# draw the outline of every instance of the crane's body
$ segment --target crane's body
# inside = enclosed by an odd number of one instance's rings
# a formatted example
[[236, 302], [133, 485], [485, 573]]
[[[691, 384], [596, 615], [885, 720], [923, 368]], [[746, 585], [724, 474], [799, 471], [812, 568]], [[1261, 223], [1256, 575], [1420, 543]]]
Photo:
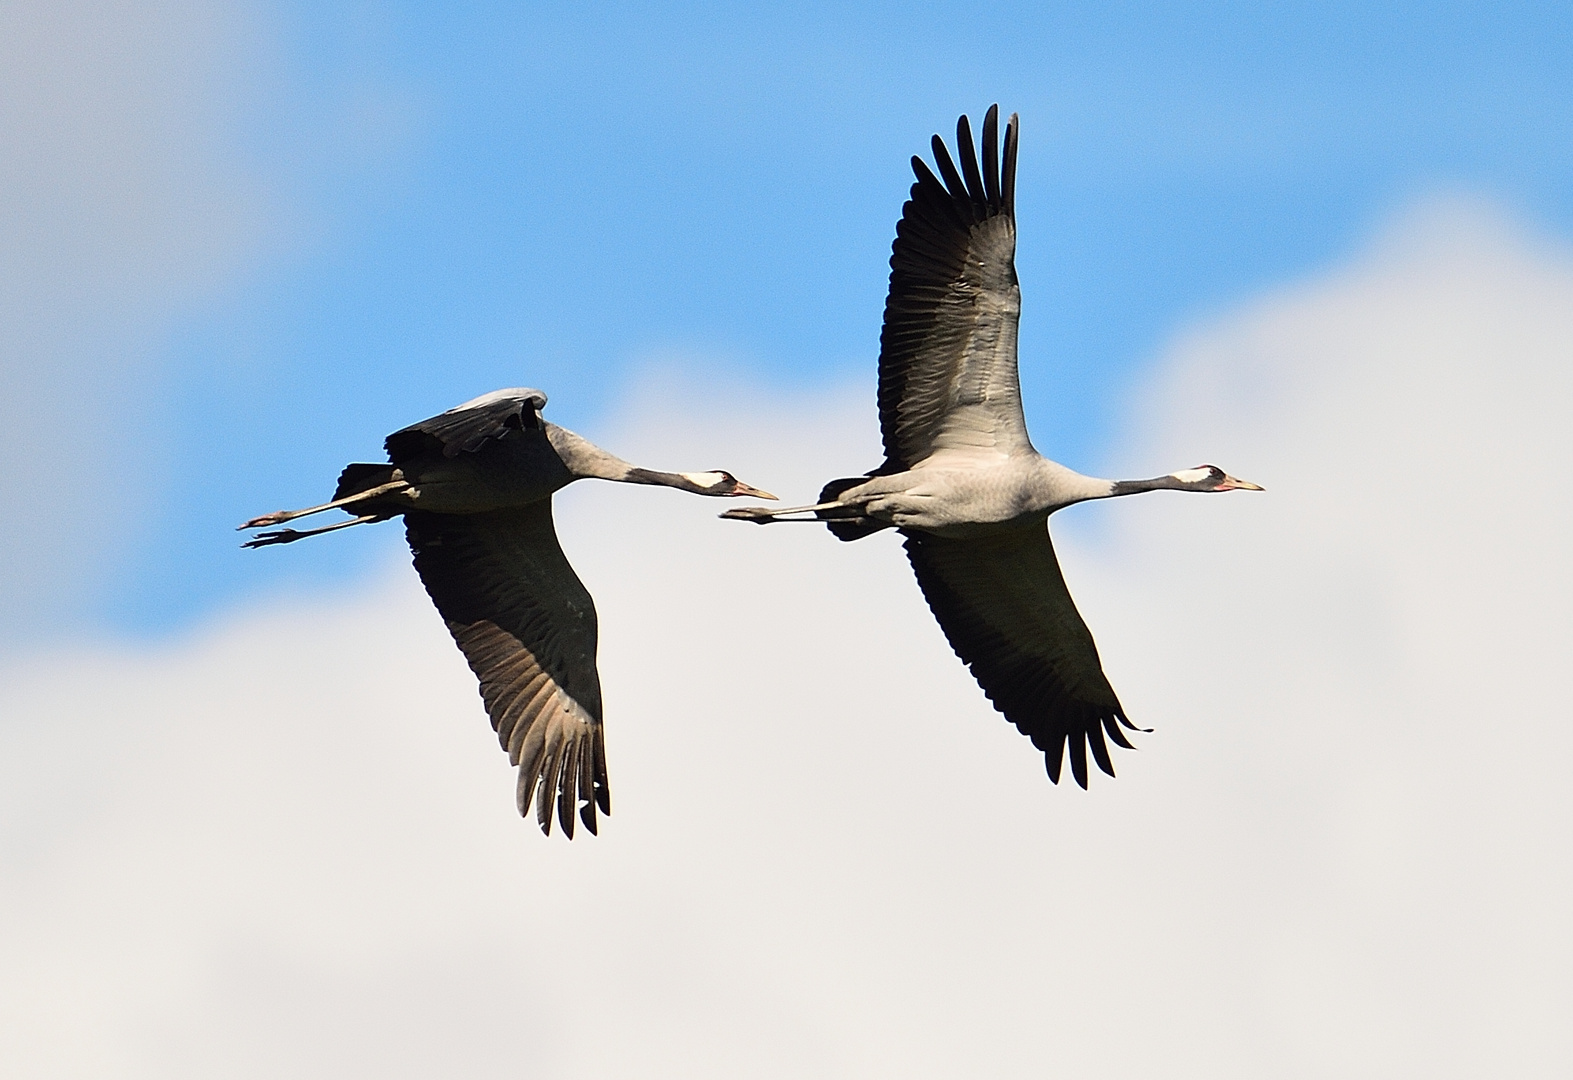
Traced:
[[518, 768], [517, 805], [526, 814], [533, 799], [540, 828], [549, 833], [553, 814], [571, 839], [576, 814], [593, 834], [597, 812], [610, 813], [597, 660], [597, 620], [593, 600], [560, 549], [552, 518], [551, 495], [575, 480], [591, 478], [673, 487], [703, 495], [773, 497], [722, 472], [668, 473], [638, 468], [539, 416], [547, 398], [538, 390], [515, 388], [493, 392], [392, 434], [385, 441], [388, 463], [354, 463], [343, 469], [333, 499], [317, 506], [265, 515], [246, 522], [241, 529], [264, 528], [336, 508], [354, 515], [346, 521], [311, 530], [273, 529], [259, 533], [244, 546], [261, 548], [402, 515], [417, 572], [479, 682], [483, 702], [502, 745]]
[[946, 537], [959, 538], [979, 535], [995, 528], [1041, 524], [1056, 510], [1076, 502], [1113, 495], [1111, 482], [1083, 475], [1034, 453], [1007, 455], [977, 450], [946, 450], [927, 457], [908, 470], [889, 475], [877, 475], [838, 494], [839, 506], [859, 509], [860, 515], [902, 529], [912, 529]]
[[1027, 435], [1017, 368], [1017, 332], [1022, 299], [1014, 266], [1017, 118], [1008, 121], [1000, 156], [997, 106], [984, 120], [981, 169], [968, 120], [961, 116], [957, 128], [958, 168], [938, 135], [931, 140], [939, 177], [918, 157], [911, 160], [917, 179], [897, 227], [881, 343], [878, 402], [886, 460], [866, 475], [829, 481], [813, 505], [782, 509], [738, 508], [721, 516], [763, 524], [790, 521], [823, 521], [840, 540], [852, 541], [892, 527], [900, 531], [920, 586], [945, 635], [995, 706], [1043, 751], [1049, 777], [1057, 783], [1067, 749], [1076, 782], [1086, 787], [1088, 753], [1109, 776], [1114, 774], [1105, 739], [1130, 747], [1122, 728], [1134, 730], [1104, 674], [1095, 644], [1064, 583], [1045, 523], [1053, 512], [1079, 502], [1163, 489], [1204, 492], [1260, 488], [1207, 465], [1150, 479], [1115, 481], [1086, 476], [1038, 454]]

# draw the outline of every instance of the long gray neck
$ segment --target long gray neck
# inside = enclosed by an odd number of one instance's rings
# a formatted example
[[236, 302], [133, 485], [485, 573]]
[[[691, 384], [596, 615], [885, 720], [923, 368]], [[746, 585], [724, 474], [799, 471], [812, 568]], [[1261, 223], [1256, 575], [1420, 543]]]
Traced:
[[1194, 485], [1188, 484], [1171, 474], [1150, 479], [1138, 480], [1123, 480], [1114, 482], [1108, 498], [1157, 490], [1194, 490]]
[[1083, 475], [1048, 459], [1039, 459], [1033, 480], [1038, 508], [1053, 511], [1081, 502], [1122, 496], [1157, 490], [1200, 490], [1197, 486], [1171, 474], [1148, 479], [1114, 481]]
[[639, 468], [613, 455], [573, 432], [549, 422], [542, 422], [545, 432], [554, 450], [575, 479], [596, 478], [620, 482], [674, 487], [693, 492], [703, 493], [708, 490], [682, 474], [656, 471]]
[[1115, 483], [1108, 480], [1086, 476], [1046, 458], [1038, 457], [1031, 481], [1034, 509], [1051, 512], [1084, 501], [1110, 497], [1114, 492]]

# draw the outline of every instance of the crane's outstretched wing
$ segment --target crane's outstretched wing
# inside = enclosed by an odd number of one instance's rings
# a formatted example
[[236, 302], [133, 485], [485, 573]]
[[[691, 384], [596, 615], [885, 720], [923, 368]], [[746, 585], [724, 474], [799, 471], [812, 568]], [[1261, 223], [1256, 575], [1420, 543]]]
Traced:
[[1005, 129], [1003, 166], [997, 153], [998, 106], [990, 107], [983, 126], [983, 167], [980, 171], [966, 115], [958, 120], [959, 173], [939, 135], [933, 138], [933, 151], [943, 182], [917, 156], [911, 160], [917, 179], [897, 227], [881, 342], [878, 401], [886, 461], [879, 472], [903, 471], [943, 448], [988, 447], [1007, 453], [1030, 448], [1021, 406], [1017, 367], [1017, 332], [1021, 296], [1013, 264], [1015, 245], [1014, 192], [1018, 122], [1013, 115]]
[[1045, 754], [1048, 776], [1057, 784], [1067, 744], [1074, 778], [1084, 789], [1087, 784], [1087, 749], [1105, 774], [1114, 775], [1103, 733], [1120, 746], [1131, 748], [1120, 725], [1133, 729], [1102, 670], [1096, 646], [1067, 589], [1045, 526], [1005, 530], [979, 539], [952, 539], [908, 531], [905, 546], [923, 593], [953, 649], [968, 666], [992, 703]]
[[555, 534], [549, 499], [526, 506], [470, 516], [411, 511], [405, 514], [407, 536], [421, 580], [480, 682], [481, 696], [501, 743], [519, 769], [517, 799], [520, 812], [526, 815], [534, 792], [539, 826], [549, 835], [553, 802], [563, 831], [572, 838], [576, 806], [587, 829], [596, 833], [596, 807], [610, 814], [603, 739], [601, 692], [596, 664], [597, 623], [593, 600], [564, 556]]
[[478, 450], [487, 440], [501, 437], [511, 430], [539, 428], [539, 412], [548, 401], [543, 391], [527, 388], [509, 388], [488, 393], [436, 416], [399, 430], [385, 439], [385, 448], [392, 463], [397, 464], [426, 452], [440, 452], [449, 459], [462, 452]]

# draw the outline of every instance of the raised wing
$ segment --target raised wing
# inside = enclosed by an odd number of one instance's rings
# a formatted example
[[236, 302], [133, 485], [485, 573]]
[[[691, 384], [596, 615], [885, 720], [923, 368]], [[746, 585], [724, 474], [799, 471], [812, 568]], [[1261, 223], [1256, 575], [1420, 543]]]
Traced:
[[527, 814], [534, 793], [541, 830], [549, 834], [554, 801], [560, 826], [571, 839], [576, 806], [589, 832], [596, 833], [596, 807], [610, 814], [604, 750], [601, 692], [596, 665], [597, 623], [593, 600], [567, 561], [556, 538], [549, 499], [526, 506], [476, 515], [449, 515], [412, 511], [405, 514], [407, 537], [422, 581], [477, 678], [484, 703], [501, 743], [518, 769], [517, 801], [521, 814]]
[[511, 430], [539, 427], [539, 412], [548, 401], [543, 391], [527, 388], [508, 388], [481, 396], [436, 416], [399, 430], [385, 439], [385, 448], [392, 463], [397, 464], [426, 452], [439, 452], [450, 458], [462, 452], [478, 450], [487, 440], [501, 437]]
[[967, 116], [958, 120], [957, 141], [962, 164], [959, 173], [939, 135], [933, 136], [933, 151], [943, 182], [917, 156], [911, 160], [917, 178], [897, 227], [881, 343], [878, 402], [886, 458], [880, 472], [904, 471], [943, 448], [989, 447], [1007, 453], [1030, 449], [1021, 406], [1017, 367], [1017, 332], [1021, 296], [1013, 264], [1015, 244], [1014, 193], [1018, 121], [1013, 115], [1005, 130], [1003, 166], [997, 154], [998, 106], [989, 108], [983, 128], [983, 166], [980, 172]]
[[979, 539], [948, 539], [924, 533], [908, 532], [905, 546], [922, 591], [955, 652], [967, 664], [994, 706], [1044, 753], [1049, 777], [1057, 784], [1067, 744], [1074, 778], [1084, 789], [1087, 784], [1087, 749], [1105, 774], [1114, 775], [1103, 733], [1120, 746], [1131, 748], [1120, 726], [1140, 731], [1130, 723], [1103, 672], [1096, 646], [1066, 587], [1046, 527], [1040, 525], [1002, 531]]

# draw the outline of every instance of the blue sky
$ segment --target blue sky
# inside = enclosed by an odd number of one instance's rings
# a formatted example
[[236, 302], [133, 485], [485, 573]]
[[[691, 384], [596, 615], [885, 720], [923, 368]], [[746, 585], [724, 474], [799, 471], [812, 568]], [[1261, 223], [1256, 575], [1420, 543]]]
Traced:
[[[240, 4], [228, 0], [14, 0], [0, 7], [0, 867], [0, 1073], [45, 1077], [461, 1075], [1173, 1077], [1570, 1075], [1573, 729], [1565, 724], [1573, 504], [1562, 496], [1573, 437], [1573, 18], [1546, 9], [1409, 7], [772, 9]], [[1269, 488], [1263, 496], [1154, 496], [1087, 505], [1054, 519], [1057, 553], [1115, 687], [1146, 735], [1088, 790], [1047, 784], [1040, 755], [994, 713], [928, 613], [893, 535], [836, 545], [820, 531], [726, 526], [712, 501], [627, 485], [576, 485], [559, 500], [562, 544], [596, 598], [616, 815], [596, 838], [546, 839], [513, 812], [513, 773], [392, 523], [277, 550], [241, 551], [236, 522], [322, 497], [345, 461], [375, 457], [385, 432], [494, 387], [534, 383], [552, 394], [548, 415], [642, 464], [724, 468], [790, 498], [874, 461], [873, 371], [890, 240], [915, 152], [995, 100], [1024, 119], [1019, 194], [1025, 400], [1038, 448], [1086, 471], [1142, 476], [1210, 459]]]
[[[139, 333], [65, 347], [57, 371], [110, 369], [125, 383], [92, 419], [137, 475], [136, 506], [84, 526], [64, 575], [79, 585], [69, 602], [43, 589], [41, 603], [68, 611], [60, 624], [136, 634], [168, 632], [246, 595], [358, 577], [400, 545], [391, 527], [280, 552], [240, 552], [231, 526], [253, 513], [317, 500], [345, 460], [375, 458], [383, 433], [498, 385], [536, 384], [550, 393], [552, 418], [591, 433], [645, 378], [709, 380], [719, 404], [741, 384], [794, 389], [871, 380], [893, 223], [911, 177], [906, 158], [992, 102], [1022, 114], [1019, 268], [1026, 297], [1021, 346], [1029, 419], [1041, 450], [1091, 472], [1099, 469], [1122, 406], [1164, 344], [1199, 319], [1336, 262], [1405, 205], [1436, 191], [1486, 195], [1541, 233], [1573, 234], [1573, 17], [1551, 5], [1200, 5], [842, 6], [430, 5], [423, 4], [179, 6], [144, 55], [128, 44], [127, 79], [160, 78], [179, 65], [201, 69], [181, 91], [155, 101], [172, 130], [197, 130], [196, 148], [158, 174], [174, 206], [219, 173], [238, 195], [209, 212], [213, 230], [243, 236], [220, 269], [181, 280]], [[165, 144], [131, 138], [128, 152], [157, 158]]]

